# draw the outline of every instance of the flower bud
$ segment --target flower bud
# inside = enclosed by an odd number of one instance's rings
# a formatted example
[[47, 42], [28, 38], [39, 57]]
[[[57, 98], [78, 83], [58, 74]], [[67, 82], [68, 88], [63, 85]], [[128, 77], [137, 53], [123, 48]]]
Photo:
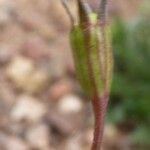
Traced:
[[77, 25], [73, 25], [70, 35], [71, 44], [73, 52], [74, 61], [76, 70], [76, 74], [81, 86], [85, 92], [89, 97], [93, 97], [93, 95], [104, 95], [104, 93], [109, 93], [112, 77], [113, 60], [112, 55], [111, 40], [111, 36], [109, 26], [105, 24], [103, 25], [99, 25], [99, 21], [97, 15], [98, 14], [91, 13], [83, 2], [79, 0], [78, 2], [79, 22]]

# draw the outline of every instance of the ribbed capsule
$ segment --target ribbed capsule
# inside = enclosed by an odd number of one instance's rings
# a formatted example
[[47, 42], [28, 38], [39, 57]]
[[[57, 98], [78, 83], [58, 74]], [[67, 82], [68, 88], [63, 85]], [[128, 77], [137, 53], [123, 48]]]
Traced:
[[76, 70], [76, 74], [79, 81], [83, 89], [87, 95], [91, 97], [96, 94], [99, 95], [103, 95], [105, 91], [109, 93], [112, 76], [113, 61], [111, 47], [111, 41], [110, 30], [108, 25], [102, 26], [102, 27], [98, 24], [97, 15], [93, 13], [89, 13], [85, 5], [79, 1], [79, 21], [78, 25], [74, 25], [72, 28], [70, 35], [71, 44], [73, 52], [74, 61]]

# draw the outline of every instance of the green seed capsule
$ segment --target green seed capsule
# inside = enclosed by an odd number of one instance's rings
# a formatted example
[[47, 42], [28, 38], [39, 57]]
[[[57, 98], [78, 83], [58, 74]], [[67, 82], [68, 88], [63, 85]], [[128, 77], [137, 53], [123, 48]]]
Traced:
[[74, 25], [71, 31], [70, 37], [74, 60], [75, 65], [76, 69], [76, 74], [79, 81], [83, 89], [88, 96], [91, 97], [96, 94], [99, 95], [103, 95], [105, 91], [106, 92], [109, 92], [110, 88], [111, 81], [112, 75], [112, 70], [113, 62], [111, 48], [111, 40], [109, 27], [107, 25], [100, 27], [97, 22], [97, 15], [93, 13], [88, 13], [86, 7], [85, 9], [84, 5], [79, 4], [80, 17], [78, 25]]

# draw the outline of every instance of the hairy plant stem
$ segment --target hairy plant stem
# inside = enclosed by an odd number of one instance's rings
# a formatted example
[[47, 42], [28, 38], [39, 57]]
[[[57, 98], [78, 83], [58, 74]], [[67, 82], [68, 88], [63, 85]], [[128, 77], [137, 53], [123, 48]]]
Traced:
[[103, 135], [104, 129], [105, 116], [107, 108], [108, 102], [108, 98], [110, 97], [106, 94], [100, 97], [96, 95], [94, 97], [92, 101], [93, 108], [94, 112], [95, 123], [94, 136], [93, 140], [92, 149], [90, 150], [100, 150], [101, 148]]

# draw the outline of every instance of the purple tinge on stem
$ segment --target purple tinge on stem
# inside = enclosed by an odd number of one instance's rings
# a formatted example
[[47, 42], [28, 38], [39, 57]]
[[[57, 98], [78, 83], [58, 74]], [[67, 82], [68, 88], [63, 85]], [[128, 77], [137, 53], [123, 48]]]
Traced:
[[107, 108], [108, 102], [109, 97], [108, 94], [105, 94], [105, 95], [98, 97], [100, 96], [95, 96], [92, 101], [93, 108], [94, 112], [95, 122], [94, 137], [93, 139], [92, 150], [100, 150], [102, 143], [104, 128], [105, 117]]

